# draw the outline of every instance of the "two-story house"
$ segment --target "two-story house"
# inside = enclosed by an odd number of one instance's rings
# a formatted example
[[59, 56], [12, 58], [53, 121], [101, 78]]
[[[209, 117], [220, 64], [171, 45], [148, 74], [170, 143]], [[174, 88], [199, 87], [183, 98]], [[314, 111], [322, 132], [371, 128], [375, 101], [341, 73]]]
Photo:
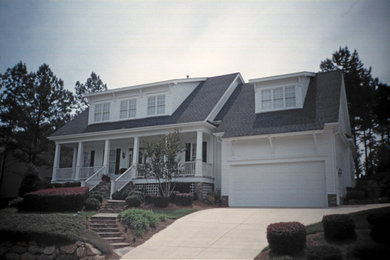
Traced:
[[[183, 165], [182, 173], [175, 181], [189, 184], [192, 190], [202, 197], [214, 190], [220, 190], [223, 198], [231, 206], [320, 207], [339, 204], [347, 188], [354, 184], [353, 165], [349, 121], [343, 77], [340, 71], [324, 73], [303, 72], [250, 80], [246, 84], [239, 73], [205, 78], [190, 78], [165, 81], [115, 89], [97, 93], [88, 94], [89, 108], [56, 132], [50, 138], [56, 145], [52, 182], [80, 181], [92, 189], [100, 182], [102, 174], [109, 174], [111, 178], [111, 193], [123, 189], [130, 181], [139, 188], [158, 195], [158, 180], [145, 178], [139, 166], [145, 162], [143, 147], [145, 141], [149, 142], [178, 129], [186, 149], [179, 157]], [[73, 167], [60, 168], [61, 147], [73, 148]]]

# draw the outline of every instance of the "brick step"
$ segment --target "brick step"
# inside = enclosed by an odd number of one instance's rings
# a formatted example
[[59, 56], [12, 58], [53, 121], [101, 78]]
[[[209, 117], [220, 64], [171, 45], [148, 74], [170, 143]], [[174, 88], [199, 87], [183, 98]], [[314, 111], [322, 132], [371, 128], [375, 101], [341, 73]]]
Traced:
[[125, 242], [120, 242], [116, 243], [111, 243], [112, 247], [115, 249], [125, 247], [130, 246], [130, 244]]
[[100, 221], [100, 220], [98, 221], [90, 221], [90, 224], [93, 225], [116, 225], [116, 221], [110, 220], [104, 220]]
[[97, 232], [97, 234], [101, 237], [120, 237], [122, 233], [120, 232]]
[[119, 232], [119, 229], [117, 228], [92, 228], [93, 231], [97, 233], [102, 232]]
[[115, 243], [124, 242], [125, 240], [125, 238], [121, 237], [103, 237], [103, 239], [111, 243]]
[[92, 224], [90, 225], [92, 229], [97, 228], [117, 228], [116, 222], [115, 224], [108, 224], [102, 223], [100, 224]]

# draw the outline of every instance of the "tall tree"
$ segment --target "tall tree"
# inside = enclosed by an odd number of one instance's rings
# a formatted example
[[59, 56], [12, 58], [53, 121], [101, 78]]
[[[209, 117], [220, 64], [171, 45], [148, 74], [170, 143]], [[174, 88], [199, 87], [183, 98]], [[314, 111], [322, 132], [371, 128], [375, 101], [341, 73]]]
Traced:
[[[364, 159], [365, 172], [369, 173], [373, 167], [369, 154], [374, 148], [376, 140], [374, 133], [375, 117], [373, 105], [375, 102], [375, 90], [378, 83], [378, 79], [372, 77], [371, 72], [371, 67], [366, 68], [360, 59], [356, 50], [351, 53], [348, 47], [341, 48], [341, 46], [338, 51], [334, 52], [331, 59], [328, 58], [321, 62], [320, 67], [321, 71], [327, 71], [342, 70], [344, 74], [344, 77], [351, 123], [352, 132], [354, 143], [359, 155], [359, 147], [362, 143], [364, 150], [365, 161]], [[359, 158], [355, 162], [355, 166], [358, 177], [361, 172]]]
[[86, 96], [85, 98], [85, 94], [96, 92], [105, 91], [107, 90], [107, 84], [103, 83], [102, 79], [101, 81], [99, 74], [98, 76], [95, 72], [92, 72], [90, 76], [86, 81], [85, 83], [80, 83], [78, 80], [75, 85], [76, 101], [77, 105], [76, 112], [78, 114], [85, 110], [88, 106], [88, 102]]
[[[73, 93], [65, 89], [62, 80], [56, 77], [47, 64], [41, 65], [36, 73], [28, 73], [26, 65], [20, 62], [12, 68], [7, 69], [5, 73], [1, 75], [1, 82], [0, 82], [2, 93], [0, 97], [0, 116], [2, 127], [2, 131], [9, 135], [9, 140], [16, 141], [16, 146], [20, 151], [19, 156], [26, 162], [35, 165], [49, 164], [51, 160], [48, 160], [50, 144], [46, 137], [61, 126], [70, 119], [70, 114], [74, 105], [74, 100]], [[5, 149], [5, 153], [9, 152]]]

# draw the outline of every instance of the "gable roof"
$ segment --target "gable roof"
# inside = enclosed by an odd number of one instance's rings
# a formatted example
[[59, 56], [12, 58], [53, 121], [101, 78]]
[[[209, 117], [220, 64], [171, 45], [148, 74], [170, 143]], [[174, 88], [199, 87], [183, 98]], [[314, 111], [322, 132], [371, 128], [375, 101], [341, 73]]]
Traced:
[[171, 116], [162, 116], [113, 122], [94, 124], [88, 125], [88, 117], [89, 111], [88, 109], [83, 112], [54, 133], [52, 136], [58, 136], [78, 134], [94, 132], [133, 128], [181, 123], [204, 121], [230, 85], [239, 74], [240, 73], [233, 73], [233, 74], [211, 77], [200, 83], [195, 89], [176, 110]]
[[297, 109], [266, 112], [255, 114], [255, 96], [253, 84], [248, 83], [240, 85], [231, 96], [215, 119], [221, 121], [221, 123], [215, 132], [224, 132], [223, 137], [232, 137], [256, 135], [281, 133], [323, 129], [325, 123], [338, 122], [338, 118], [342, 77], [342, 71], [334, 71], [332, 72], [317, 73], [310, 81], [303, 107], [302, 109]]

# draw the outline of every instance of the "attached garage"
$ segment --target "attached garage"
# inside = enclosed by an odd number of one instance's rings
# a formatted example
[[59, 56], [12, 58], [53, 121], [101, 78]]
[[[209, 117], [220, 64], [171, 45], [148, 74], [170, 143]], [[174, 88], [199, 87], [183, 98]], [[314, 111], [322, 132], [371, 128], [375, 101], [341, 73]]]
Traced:
[[229, 206], [236, 207], [327, 207], [325, 176], [325, 167], [324, 162], [315, 161], [317, 162], [294, 162], [269, 164], [239, 165], [230, 166]]

